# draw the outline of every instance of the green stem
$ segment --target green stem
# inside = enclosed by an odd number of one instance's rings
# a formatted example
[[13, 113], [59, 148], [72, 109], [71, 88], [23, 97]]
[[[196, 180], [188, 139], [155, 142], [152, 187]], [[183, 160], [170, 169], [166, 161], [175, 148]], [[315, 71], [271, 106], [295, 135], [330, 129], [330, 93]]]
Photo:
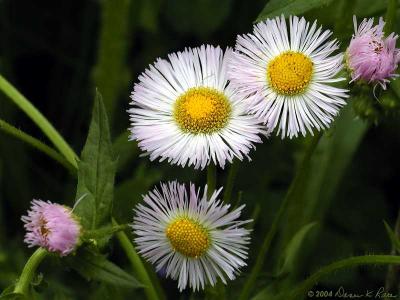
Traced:
[[211, 162], [207, 168], [207, 191], [208, 197], [212, 197], [210, 196], [214, 193], [216, 186], [216, 175], [217, 169], [216, 171], [216, 166]]
[[[149, 300], [156, 300], [160, 299], [147, 271], [139, 256], [136, 251], [131, 242], [127, 236], [123, 231], [121, 231], [116, 233], [117, 239], [119, 240], [120, 244], [132, 265], [138, 277], [140, 282], [144, 284], [145, 286], [144, 290], [146, 295]], [[113, 225], [116, 226], [119, 224], [113, 219]]]
[[[399, 287], [400, 269], [400, 267], [396, 265], [390, 265], [388, 268], [387, 277], [386, 275], [385, 289], [386, 291], [390, 291], [394, 290]], [[398, 244], [396, 246], [396, 242], [400, 236], [400, 210], [399, 210], [393, 234], [394, 234], [394, 238], [392, 242], [392, 244], [391, 255], [395, 255], [397, 254]], [[386, 223], [385, 224], [385, 226], [389, 226]]]
[[0, 130], [4, 131], [7, 134], [21, 140], [22, 141], [42, 152], [62, 165], [71, 172], [75, 173], [75, 169], [65, 158], [52, 148], [46, 145], [37, 139], [27, 134], [19, 129], [4, 121], [0, 119]]
[[246, 282], [243, 288], [239, 298], [241, 300], [247, 300], [251, 291], [260, 272], [263, 266], [265, 258], [267, 255], [270, 248], [271, 243], [277, 232], [279, 226], [281, 222], [283, 216], [289, 204], [293, 198], [300, 184], [303, 177], [306, 174], [311, 157], [323, 133], [318, 132], [313, 138], [300, 164], [295, 176], [277, 213], [274, 219], [270, 229], [267, 233], [264, 239], [263, 243], [259, 252], [255, 263], [249, 277]]
[[308, 291], [323, 277], [331, 273], [341, 269], [363, 265], [381, 265], [396, 264], [400, 264], [400, 256], [382, 255], [368, 255], [366, 256], [359, 256], [353, 257], [335, 262], [329, 265], [322, 268], [318, 271], [312, 275], [290, 293], [288, 297], [284, 299], [290, 300], [294, 300], [303, 299], [307, 291]]
[[32, 103], [28, 100], [13, 86], [3, 77], [0, 74], [0, 89], [22, 110], [30, 117], [33, 121], [44, 133], [50, 140], [54, 145], [67, 160], [70, 164], [77, 168], [77, 163], [78, 157], [71, 148], [57, 131], [48, 120], [44, 117], [42, 113], [35, 108]]
[[223, 199], [225, 203], [231, 202], [232, 193], [235, 179], [238, 172], [239, 166], [239, 162], [236, 160], [234, 160], [230, 167], [228, 175], [226, 184], [224, 190], [225, 190], [224, 193]]
[[105, 0], [100, 2], [101, 7], [100, 22], [100, 28], [97, 51], [97, 60], [96, 65], [93, 70], [93, 77], [95, 85], [101, 89], [105, 105], [107, 109], [109, 118], [111, 125], [115, 113], [115, 109], [120, 95], [129, 86], [131, 79], [130, 71], [126, 63], [129, 49], [132, 39], [132, 33], [135, 29], [131, 14], [136, 9], [137, 1], [127, 0]]
[[32, 255], [26, 263], [24, 268], [18, 281], [15, 286], [14, 293], [22, 294], [26, 296], [28, 296], [29, 288], [29, 286], [33, 279], [37, 269], [39, 265], [42, 261], [47, 255], [48, 253], [45, 249], [41, 248], [38, 248]]
[[384, 29], [386, 34], [388, 35], [389, 34], [393, 31], [395, 22], [396, 21], [397, 5], [397, 0], [388, 0], [387, 9], [385, 17], [386, 24]]
[[[73, 150], [65, 141], [62, 137], [42, 114], [17, 90], [5, 79], [0, 74], [0, 89], [30, 117], [49, 138], [60, 152], [71, 165], [77, 170], [78, 166], [77, 162], [79, 158]], [[124, 232], [121, 231], [116, 234], [118, 239], [128, 258], [137, 271], [139, 277], [144, 284], [149, 287], [144, 290], [149, 300], [158, 300], [159, 297], [151, 282], [150, 278], [144, 266], [130, 241]], [[43, 249], [39, 248], [28, 261], [24, 269], [20, 279], [16, 285], [15, 292], [20, 293], [25, 293], [34, 275], [34, 272], [42, 259], [46, 256], [47, 252]], [[34, 146], [55, 159], [54, 154], [51, 149], [35, 139], [17, 130], [7, 123], [3, 122], [1, 127], [5, 131], [20, 138], [26, 142]], [[118, 226], [117, 222], [113, 221], [114, 225]]]

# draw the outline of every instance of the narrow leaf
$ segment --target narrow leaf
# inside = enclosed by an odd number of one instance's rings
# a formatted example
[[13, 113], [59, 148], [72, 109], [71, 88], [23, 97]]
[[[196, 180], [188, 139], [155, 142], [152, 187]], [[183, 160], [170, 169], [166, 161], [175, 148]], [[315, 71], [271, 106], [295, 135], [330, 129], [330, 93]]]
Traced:
[[87, 248], [79, 250], [76, 256], [71, 256], [64, 259], [67, 265], [74, 269], [84, 277], [88, 280], [96, 280], [100, 281], [116, 286], [126, 287], [133, 288], [137, 288], [144, 287], [133, 276], [123, 270], [113, 263], [108, 260], [102, 255], [94, 252]]
[[384, 255], [369, 255], [365, 256], [358, 256], [352, 257], [335, 262], [322, 268], [318, 271], [305, 280], [296, 287], [288, 290], [286, 295], [281, 299], [288, 300], [296, 300], [303, 299], [308, 291], [322, 278], [335, 272], [338, 270], [350, 268], [358, 266], [367, 265], [377, 266], [380, 265], [400, 264], [400, 256]]
[[400, 241], [398, 237], [397, 237], [395, 233], [387, 223], [386, 221], [383, 221], [387, 232], [393, 246], [397, 251], [400, 251]]
[[296, 260], [298, 260], [298, 255], [305, 240], [309, 233], [310, 233], [317, 223], [313, 222], [302, 227], [293, 237], [286, 248], [283, 255], [282, 263], [282, 267], [280, 268], [278, 276], [284, 274], [292, 272], [296, 266]]
[[92, 118], [87, 139], [81, 155], [81, 161], [79, 162], [78, 179], [78, 183], [76, 199], [84, 197], [74, 208], [75, 214], [81, 217], [83, 225], [86, 229], [95, 229], [110, 223], [111, 219], [114, 180], [116, 169], [116, 161], [113, 154], [109, 131], [107, 114], [100, 94], [96, 91]]
[[294, 15], [301, 15], [312, 9], [320, 7], [324, 5], [328, 5], [333, 0], [270, 0], [266, 5], [258, 17], [256, 22], [284, 14], [285, 16]]
[[28, 297], [25, 297], [23, 294], [17, 293], [14, 292], [15, 285], [14, 284], [4, 289], [0, 295], [0, 300], [24, 300]]

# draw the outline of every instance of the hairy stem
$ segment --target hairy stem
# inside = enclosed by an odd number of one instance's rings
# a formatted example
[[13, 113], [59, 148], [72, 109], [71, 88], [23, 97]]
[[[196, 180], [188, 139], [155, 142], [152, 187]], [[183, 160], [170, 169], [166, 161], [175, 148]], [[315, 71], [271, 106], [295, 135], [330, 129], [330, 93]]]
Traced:
[[306, 174], [310, 160], [319, 141], [323, 133], [318, 132], [313, 138], [298, 168], [295, 176], [285, 196], [269, 230], [265, 236], [263, 243], [257, 257], [256, 261], [246, 282], [243, 288], [239, 298], [240, 300], [244, 300], [248, 299], [257, 278], [263, 266], [265, 258], [267, 255], [270, 248], [271, 243], [277, 232], [283, 216], [289, 204], [294, 197], [295, 193], [300, 185], [302, 177]]
[[14, 293], [22, 294], [26, 296], [28, 296], [29, 288], [29, 286], [33, 279], [37, 269], [39, 265], [42, 261], [47, 255], [48, 253], [45, 249], [41, 248], [38, 248], [32, 255], [29, 259], [25, 265], [20, 277], [16, 284], [14, 289]]

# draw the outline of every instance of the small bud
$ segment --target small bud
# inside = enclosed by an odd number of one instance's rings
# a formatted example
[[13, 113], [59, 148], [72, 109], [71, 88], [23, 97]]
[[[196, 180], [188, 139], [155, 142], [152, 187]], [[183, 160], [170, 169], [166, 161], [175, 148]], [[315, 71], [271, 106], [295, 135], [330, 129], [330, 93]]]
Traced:
[[352, 38], [346, 53], [346, 63], [352, 78], [351, 82], [358, 81], [375, 84], [380, 84], [383, 89], [386, 89], [386, 85], [391, 79], [399, 76], [395, 73], [400, 59], [400, 49], [396, 48], [396, 41], [398, 36], [392, 33], [385, 39], [383, 30], [385, 23], [381, 17], [378, 24], [373, 27], [374, 19], [364, 19], [358, 27], [356, 18], [354, 15], [354, 25], [355, 33]]
[[57, 204], [40, 200], [33, 200], [31, 203], [31, 208], [28, 212], [28, 215], [21, 218], [25, 225], [26, 233], [24, 241], [29, 247], [38, 246], [42, 247], [51, 252], [57, 253], [61, 256], [66, 256], [75, 250], [80, 242], [81, 226], [72, 212], [70, 208]]

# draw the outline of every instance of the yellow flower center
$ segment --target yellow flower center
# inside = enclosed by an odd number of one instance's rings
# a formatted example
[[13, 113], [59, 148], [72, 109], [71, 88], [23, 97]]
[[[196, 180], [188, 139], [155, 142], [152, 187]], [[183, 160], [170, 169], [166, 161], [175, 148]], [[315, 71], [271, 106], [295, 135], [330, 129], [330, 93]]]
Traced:
[[207, 134], [215, 132], [223, 128], [227, 123], [231, 113], [231, 106], [225, 95], [215, 89], [204, 87], [200, 87], [198, 88], [191, 88], [177, 99], [174, 110], [174, 117], [180, 128], [185, 132], [196, 134]]
[[208, 234], [204, 227], [192, 220], [187, 218], [181, 218], [176, 220], [169, 224], [166, 230], [166, 234], [172, 246], [175, 250], [188, 257], [196, 258], [201, 256], [208, 249], [210, 242]]
[[303, 54], [298, 52], [289, 51], [283, 53], [276, 57], [268, 64], [267, 71], [267, 77], [271, 86], [277, 93], [285, 95], [293, 95], [301, 93], [307, 88], [311, 80], [313, 71], [313, 63], [310, 58]]

